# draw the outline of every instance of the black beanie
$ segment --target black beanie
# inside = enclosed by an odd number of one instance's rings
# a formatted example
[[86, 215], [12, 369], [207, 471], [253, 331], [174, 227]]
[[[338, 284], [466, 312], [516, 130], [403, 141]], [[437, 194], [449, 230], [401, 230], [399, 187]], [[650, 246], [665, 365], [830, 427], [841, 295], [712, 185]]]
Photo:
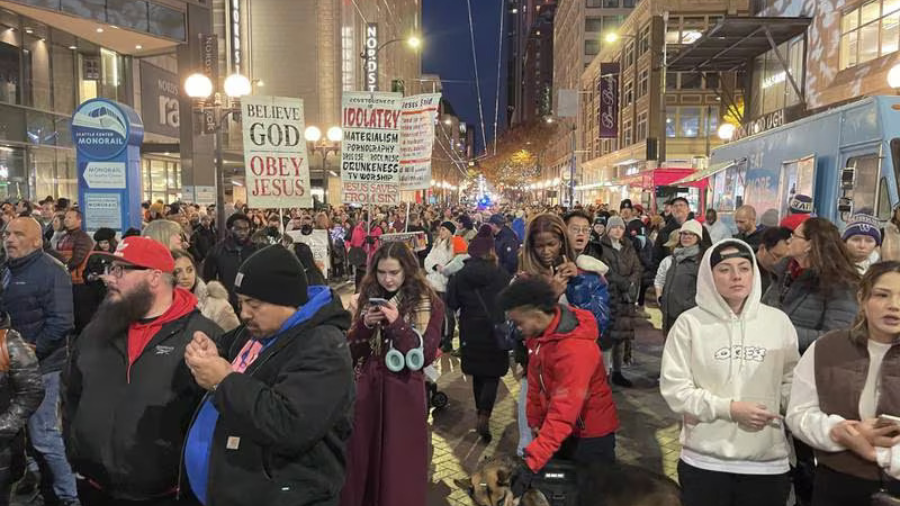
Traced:
[[444, 221], [440, 226], [447, 229], [451, 234], [451, 235], [455, 235], [456, 231], [456, 227], [453, 223], [449, 221]]
[[244, 261], [237, 273], [234, 287], [235, 293], [276, 305], [291, 307], [300, 307], [308, 302], [308, 282], [303, 266], [293, 253], [281, 245], [272, 245], [257, 251]]

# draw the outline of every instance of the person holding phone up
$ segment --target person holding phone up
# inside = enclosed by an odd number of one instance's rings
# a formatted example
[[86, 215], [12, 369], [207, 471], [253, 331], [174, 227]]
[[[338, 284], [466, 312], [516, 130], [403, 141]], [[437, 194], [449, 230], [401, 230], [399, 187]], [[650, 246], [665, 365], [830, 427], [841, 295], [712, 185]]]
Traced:
[[829, 332], [811, 344], [797, 365], [786, 421], [795, 436], [815, 449], [817, 463], [812, 500], [813, 506], [878, 504], [872, 502], [872, 496], [880, 490], [895, 497], [900, 497], [900, 428], [895, 417], [900, 416], [900, 290], [900, 262], [890, 261], [872, 265], [861, 281], [857, 296], [861, 308], [852, 328]]
[[426, 391], [422, 369], [430, 364], [437, 355], [445, 306], [427, 281], [415, 255], [404, 242], [386, 242], [377, 249], [368, 265], [368, 271], [361, 284], [348, 341], [356, 372], [356, 400], [353, 432], [348, 446], [347, 477], [339, 505], [346, 506], [389, 505], [394, 506], [420, 506], [425, 503], [428, 483], [428, 430]]

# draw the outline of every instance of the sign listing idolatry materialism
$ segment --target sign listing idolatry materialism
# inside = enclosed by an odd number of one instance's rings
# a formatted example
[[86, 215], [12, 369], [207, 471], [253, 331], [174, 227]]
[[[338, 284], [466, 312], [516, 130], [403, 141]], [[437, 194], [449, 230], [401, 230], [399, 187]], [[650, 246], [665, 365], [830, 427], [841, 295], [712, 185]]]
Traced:
[[434, 136], [434, 125], [440, 101], [440, 94], [424, 94], [404, 98], [398, 93], [345, 92], [343, 96], [343, 134], [341, 175], [343, 184], [342, 201], [347, 204], [369, 205], [395, 205], [399, 203], [399, 191], [427, 189], [430, 185], [431, 175], [431, 159]]
[[241, 99], [244, 152], [246, 171], [247, 204], [254, 208], [274, 208], [313, 207], [313, 201], [310, 186], [309, 165], [306, 142], [303, 134], [305, 129], [303, 99], [259, 96], [251, 96]]
[[394, 93], [344, 92], [343, 97], [343, 135], [341, 169], [343, 188], [342, 201], [346, 204], [376, 204], [395, 205], [399, 203], [400, 147], [400, 124], [402, 94]]

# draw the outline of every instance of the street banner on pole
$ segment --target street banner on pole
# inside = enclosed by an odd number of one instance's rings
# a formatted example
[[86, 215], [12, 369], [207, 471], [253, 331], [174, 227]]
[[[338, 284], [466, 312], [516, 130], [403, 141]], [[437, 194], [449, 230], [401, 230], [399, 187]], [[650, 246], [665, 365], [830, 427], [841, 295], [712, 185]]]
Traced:
[[342, 200], [344, 204], [366, 205], [371, 204], [395, 205], [399, 203], [400, 161], [400, 124], [402, 96], [397, 93], [344, 92], [342, 100], [342, 118], [343, 138], [341, 156]]
[[241, 101], [247, 197], [247, 204], [253, 208], [270, 208], [313, 207], [306, 142], [304, 136], [304, 105], [302, 99], [260, 96], [246, 96]]
[[440, 104], [441, 94], [436, 93], [411, 96], [403, 99], [403, 109], [400, 122], [401, 138], [400, 166], [401, 170], [400, 179], [400, 187], [401, 191], [412, 190], [421, 190], [430, 188], [431, 176], [431, 159], [434, 142], [435, 130], [435, 122]]
[[598, 115], [599, 133], [599, 138], [618, 138], [618, 121], [619, 107], [618, 103], [619, 83], [619, 77], [620, 67], [619, 63], [601, 63], [600, 68], [600, 81], [598, 85], [600, 94]]

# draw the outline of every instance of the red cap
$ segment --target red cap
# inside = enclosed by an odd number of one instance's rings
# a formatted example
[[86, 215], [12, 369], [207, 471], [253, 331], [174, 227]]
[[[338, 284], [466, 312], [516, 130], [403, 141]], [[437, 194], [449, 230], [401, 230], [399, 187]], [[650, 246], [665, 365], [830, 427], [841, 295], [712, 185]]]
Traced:
[[792, 214], [782, 219], [779, 226], [785, 227], [791, 230], [791, 231], [795, 231], [798, 226], [808, 219], [812, 217], [811, 214], [803, 213], [799, 214]]
[[126, 238], [119, 244], [114, 253], [95, 252], [93, 255], [105, 256], [113, 260], [149, 269], [159, 270], [165, 273], [173, 273], [175, 264], [173, 256], [167, 247], [147, 237], [139, 236], [131, 236]]

